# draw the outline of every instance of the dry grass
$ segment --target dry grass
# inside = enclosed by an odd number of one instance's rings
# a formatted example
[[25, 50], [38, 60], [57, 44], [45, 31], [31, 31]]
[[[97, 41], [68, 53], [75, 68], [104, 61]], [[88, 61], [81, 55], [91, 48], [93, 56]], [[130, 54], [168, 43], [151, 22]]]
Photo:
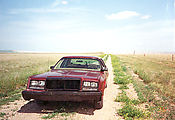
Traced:
[[[118, 55], [121, 64], [126, 66], [128, 73], [129, 74], [133, 75], [137, 74], [139, 76], [133, 77], [133, 78], [132, 82], [137, 93], [140, 103], [144, 103], [142, 104], [151, 114], [151, 118], [155, 119], [159, 119], [164, 120], [162, 119], [170, 120], [174, 120], [175, 118], [175, 93], [174, 95], [175, 87], [175, 61], [172, 61], [171, 55], [165, 54], [150, 54], [145, 56], [143, 55]], [[136, 74], [133, 74], [133, 70], [134, 72]]]
[[150, 85], [158, 92], [171, 98], [171, 99], [175, 99], [175, 94], [173, 94], [175, 90], [175, 59], [173, 62], [170, 54], [149, 54], [147, 55], [118, 55], [118, 56], [124, 64], [131, 67], [136, 74], [140, 74], [138, 75], [143, 79], [145, 83]]
[[58, 59], [62, 56], [58, 54], [0, 54], [0, 94], [1, 97], [9, 95], [8, 94], [8, 93], [20, 87], [25, 85], [27, 81], [28, 76], [44, 72], [49, 70], [49, 66], [55, 64]]

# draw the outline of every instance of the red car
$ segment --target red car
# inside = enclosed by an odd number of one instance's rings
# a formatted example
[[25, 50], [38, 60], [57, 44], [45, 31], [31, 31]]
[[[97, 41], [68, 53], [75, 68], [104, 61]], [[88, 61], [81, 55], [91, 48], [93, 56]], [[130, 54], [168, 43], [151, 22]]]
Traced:
[[27, 89], [23, 91], [22, 90], [22, 95], [25, 100], [36, 99], [34, 100], [41, 101], [93, 101], [95, 109], [96, 108], [102, 108], [103, 106], [103, 101], [104, 89], [107, 87], [106, 82], [108, 75], [108, 70], [103, 60], [100, 58], [92, 56], [67, 56], [62, 58], [55, 64], [56, 65], [50, 67], [51, 71], [41, 74], [31, 76], [28, 78], [28, 82]]

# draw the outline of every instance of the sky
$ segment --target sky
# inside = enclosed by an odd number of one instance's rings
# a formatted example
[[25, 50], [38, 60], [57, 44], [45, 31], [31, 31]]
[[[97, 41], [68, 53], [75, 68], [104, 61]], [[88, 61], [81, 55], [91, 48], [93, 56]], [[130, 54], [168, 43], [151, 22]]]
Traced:
[[175, 0], [0, 0], [0, 50], [8, 50], [27, 51], [68, 53], [77, 52], [97, 52], [120, 53], [125, 53], [142, 52], [146, 53], [155, 52], [175, 52]]

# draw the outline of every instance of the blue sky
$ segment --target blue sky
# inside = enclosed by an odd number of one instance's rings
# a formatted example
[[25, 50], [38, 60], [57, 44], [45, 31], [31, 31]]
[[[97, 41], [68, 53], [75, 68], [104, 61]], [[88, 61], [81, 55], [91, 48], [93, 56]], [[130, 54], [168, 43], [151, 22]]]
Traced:
[[137, 52], [171, 52], [175, 51], [175, 31], [174, 27], [175, 19], [175, 0], [0, 0], [0, 49], [24, 51], [57, 52], [94, 52], [99, 51], [117, 53], [131, 53], [135, 50]]

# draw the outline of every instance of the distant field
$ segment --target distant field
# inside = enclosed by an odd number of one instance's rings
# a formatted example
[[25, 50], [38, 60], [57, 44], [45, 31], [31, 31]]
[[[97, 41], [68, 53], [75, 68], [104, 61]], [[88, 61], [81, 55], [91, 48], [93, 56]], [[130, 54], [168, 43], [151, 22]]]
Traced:
[[[9, 96], [10, 93], [15, 90], [21, 88], [21, 87], [26, 85], [27, 81], [27, 78], [32, 75], [42, 73], [48, 71], [50, 66], [55, 64], [62, 56], [69, 55], [80, 55], [78, 54], [35, 54], [26, 53], [28, 54], [20, 54], [12, 53], [14, 54], [9, 54], [3, 53], [5, 54], [0, 54], [0, 98], [3, 97]], [[100, 55], [104, 56], [103, 55], [99, 53], [95, 53], [93, 54], [91, 53], [87, 54], [89, 53], [84, 54], [82, 53], [81, 55], [95, 56]]]
[[154, 89], [156, 91], [170, 98], [175, 100], [175, 93], [174, 95], [175, 87], [175, 59], [173, 62], [172, 60], [172, 56], [169, 54], [150, 54], [146, 55], [117, 55], [124, 64], [132, 68], [134, 72], [134, 73], [138, 74], [140, 78], [142, 78], [145, 84], [147, 84], [151, 85]]

